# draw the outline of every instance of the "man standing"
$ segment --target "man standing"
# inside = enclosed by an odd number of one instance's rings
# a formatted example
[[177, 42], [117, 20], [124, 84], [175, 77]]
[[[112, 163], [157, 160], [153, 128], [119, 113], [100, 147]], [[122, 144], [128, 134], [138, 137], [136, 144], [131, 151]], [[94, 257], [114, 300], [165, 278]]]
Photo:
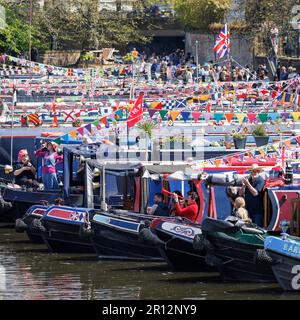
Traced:
[[264, 211], [263, 206], [263, 190], [265, 183], [264, 179], [260, 174], [262, 170], [257, 164], [253, 164], [250, 170], [250, 177], [242, 179], [243, 186], [240, 191], [240, 195], [245, 196], [246, 208], [253, 222], [254, 223], [261, 227], [263, 226], [263, 215]]

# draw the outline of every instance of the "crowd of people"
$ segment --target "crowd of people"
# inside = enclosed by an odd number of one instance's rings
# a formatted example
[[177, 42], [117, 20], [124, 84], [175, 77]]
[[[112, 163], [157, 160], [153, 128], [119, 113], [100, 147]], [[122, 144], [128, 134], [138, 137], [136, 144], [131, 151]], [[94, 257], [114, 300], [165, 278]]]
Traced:
[[183, 81], [185, 83], [192, 83], [196, 81], [209, 82], [215, 82], [219, 81], [223, 82], [232, 81], [280, 81], [294, 78], [298, 75], [296, 70], [297, 69], [291, 66], [287, 67], [278, 64], [277, 71], [275, 78], [265, 64], [260, 64], [256, 71], [248, 65], [243, 66], [234, 61], [229, 61], [222, 63], [215, 63], [213, 60], [206, 63], [197, 65], [195, 57], [190, 53], [185, 54], [184, 50], [178, 49], [174, 52], [170, 54], [166, 54], [158, 55], [154, 53], [148, 57], [145, 53], [140, 53], [135, 49], [131, 52], [136, 59], [134, 67], [136, 76], [144, 78], [149, 81], [160, 81], [164, 83], [169, 82]]

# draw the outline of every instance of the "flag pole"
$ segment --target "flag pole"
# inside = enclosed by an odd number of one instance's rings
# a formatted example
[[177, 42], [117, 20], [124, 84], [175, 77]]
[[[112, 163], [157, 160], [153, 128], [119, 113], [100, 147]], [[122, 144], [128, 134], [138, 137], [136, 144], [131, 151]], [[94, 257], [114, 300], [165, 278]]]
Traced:
[[228, 61], [229, 75], [229, 80], [231, 83], [232, 79], [232, 63], [231, 50], [230, 46], [231, 48], [231, 44], [230, 33], [229, 26], [227, 23], [227, 32], [229, 36], [229, 40], [226, 41], [229, 41], [228, 48], [227, 57]]
[[11, 160], [10, 165], [13, 166], [13, 143], [14, 125], [14, 110], [17, 103], [17, 94], [16, 85], [16, 81], [14, 80], [13, 98], [12, 110], [11, 117], [11, 147], [10, 145], [11, 153]]

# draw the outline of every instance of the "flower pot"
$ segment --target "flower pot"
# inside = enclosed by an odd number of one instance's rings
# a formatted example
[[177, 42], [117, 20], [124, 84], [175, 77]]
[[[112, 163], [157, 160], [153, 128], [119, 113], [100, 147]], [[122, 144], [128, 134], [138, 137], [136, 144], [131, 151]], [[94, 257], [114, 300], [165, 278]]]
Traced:
[[243, 138], [241, 139], [237, 138], [233, 138], [235, 147], [235, 149], [244, 149], [246, 148], [246, 144], [247, 138]]
[[268, 144], [269, 140], [269, 136], [256, 136], [254, 137], [256, 144], [256, 146], [259, 147], [263, 146]]
[[224, 144], [227, 150], [231, 149], [232, 145], [232, 142], [230, 141], [225, 141]]

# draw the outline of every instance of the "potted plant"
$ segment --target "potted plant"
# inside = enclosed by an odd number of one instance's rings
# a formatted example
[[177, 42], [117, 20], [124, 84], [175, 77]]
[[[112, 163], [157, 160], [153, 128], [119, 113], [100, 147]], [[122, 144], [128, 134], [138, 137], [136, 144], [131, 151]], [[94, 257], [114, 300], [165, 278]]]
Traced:
[[254, 137], [256, 144], [257, 147], [260, 147], [265, 145], [268, 144], [269, 140], [269, 135], [268, 137], [265, 125], [261, 124], [257, 125], [253, 128], [252, 134]]
[[246, 147], [247, 135], [245, 133], [239, 132], [236, 132], [232, 133], [235, 149], [245, 149]]
[[74, 127], [81, 127], [82, 123], [83, 122], [79, 119], [77, 118], [73, 120], [72, 125]]
[[137, 124], [137, 128], [141, 131], [142, 135], [144, 135], [146, 144], [146, 160], [147, 162], [149, 158], [148, 156], [149, 146], [150, 148], [152, 137], [153, 139], [153, 132], [156, 127], [155, 123], [150, 120], [145, 120], [147, 121], [142, 121]]

